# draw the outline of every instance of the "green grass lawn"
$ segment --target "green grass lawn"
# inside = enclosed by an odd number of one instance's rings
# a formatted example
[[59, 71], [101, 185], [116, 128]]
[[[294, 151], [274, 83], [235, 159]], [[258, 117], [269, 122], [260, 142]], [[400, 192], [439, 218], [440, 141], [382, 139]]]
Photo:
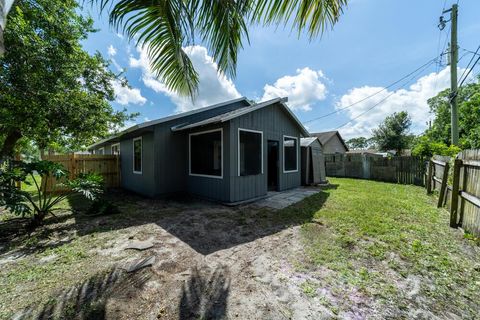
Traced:
[[[262, 234], [267, 236], [291, 226], [300, 225], [300, 249], [292, 261], [296, 272], [306, 280], [299, 285], [301, 292], [315, 303], [320, 303], [335, 313], [348, 317], [399, 318], [433, 318], [453, 318], [452, 314], [462, 318], [476, 318], [480, 309], [480, 247], [460, 231], [449, 228], [449, 214], [445, 209], [436, 209], [436, 197], [426, 195], [424, 188], [360, 180], [331, 178], [331, 187], [279, 212], [255, 208], [218, 208], [211, 212], [212, 217], [205, 215], [203, 220], [214, 219], [223, 214], [225, 219], [232, 219], [232, 228], [238, 225], [254, 233], [274, 226], [274, 232]], [[176, 214], [190, 210], [194, 202], [174, 206], [170, 203], [126, 196], [121, 194], [111, 198], [120, 207], [120, 214], [104, 217], [88, 217], [80, 213], [72, 214], [67, 210], [61, 211], [59, 217], [47, 219], [45, 226], [28, 235], [24, 232], [14, 236], [1, 249], [0, 261], [14, 251], [26, 254], [16, 261], [2, 264], [0, 270], [0, 318], [7, 318], [27, 306], [48, 303], [57, 292], [109, 270], [111, 266], [126, 258], [128, 254], [120, 250], [114, 255], [108, 254], [118, 249], [117, 240], [137, 236], [139, 231], [167, 216], [173, 221]], [[62, 202], [62, 208], [78, 207], [79, 198]], [[13, 229], [15, 225], [0, 221], [0, 240], [5, 228]]]
[[[423, 188], [361, 180], [331, 178], [330, 182], [337, 187], [305, 200], [302, 204], [304, 212], [308, 212], [308, 206], [316, 208], [319, 198], [327, 197], [323, 207], [314, 213], [313, 222], [304, 223], [302, 230], [307, 259], [298, 265], [298, 269], [317, 270], [320, 266], [324, 272], [320, 276], [319, 286], [327, 286], [340, 297], [344, 296], [344, 307], [348, 307], [352, 292], [358, 293], [367, 302], [373, 300], [394, 309], [421, 308], [447, 317], [449, 311], [468, 318], [477, 316], [480, 309], [480, 265], [478, 248], [474, 242], [466, 240], [461, 232], [448, 227], [448, 212], [435, 206], [436, 199], [426, 195]], [[307, 294], [311, 294], [313, 283], [307, 286]]]

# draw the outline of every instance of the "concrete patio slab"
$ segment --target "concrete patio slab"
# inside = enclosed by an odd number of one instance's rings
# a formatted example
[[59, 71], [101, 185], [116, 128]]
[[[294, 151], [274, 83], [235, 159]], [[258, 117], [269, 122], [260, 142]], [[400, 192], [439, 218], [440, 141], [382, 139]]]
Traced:
[[301, 201], [304, 199], [321, 191], [321, 189], [315, 189], [304, 187], [301, 187], [286, 191], [276, 192], [268, 192], [267, 197], [263, 199], [253, 203], [252, 202], [252, 206], [263, 208], [269, 208], [279, 210]]

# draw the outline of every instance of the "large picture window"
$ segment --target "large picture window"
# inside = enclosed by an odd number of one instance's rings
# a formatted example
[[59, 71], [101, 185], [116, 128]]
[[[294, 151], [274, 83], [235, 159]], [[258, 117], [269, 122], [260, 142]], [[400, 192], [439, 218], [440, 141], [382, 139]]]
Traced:
[[261, 131], [248, 130], [244, 129], [239, 129], [238, 144], [239, 165], [238, 172], [239, 176], [257, 175], [263, 173], [262, 157], [263, 141], [262, 137], [263, 135]]
[[215, 130], [198, 133], [190, 134], [190, 175], [195, 175], [219, 178], [223, 178], [223, 161], [222, 156], [223, 142], [222, 131], [221, 129]]
[[283, 142], [284, 154], [284, 172], [294, 172], [298, 171], [298, 138], [292, 137], [284, 136]]
[[138, 138], [133, 139], [133, 172], [136, 173], [141, 174], [142, 172], [142, 138], [140, 137]]

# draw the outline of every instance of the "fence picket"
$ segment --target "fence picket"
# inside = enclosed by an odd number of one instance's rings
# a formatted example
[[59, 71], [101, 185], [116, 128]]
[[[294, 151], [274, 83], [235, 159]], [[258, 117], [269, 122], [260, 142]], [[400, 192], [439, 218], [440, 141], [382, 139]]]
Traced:
[[[74, 178], [81, 173], [88, 173], [93, 172], [101, 175], [104, 179], [105, 186], [108, 188], [120, 187], [120, 163], [118, 155], [84, 155], [71, 154], [67, 155], [47, 155], [42, 159], [60, 163], [69, 171], [69, 177]], [[61, 183], [63, 181], [57, 181], [52, 177], [50, 177], [41, 183], [46, 183], [46, 188], [47, 192], [63, 192], [67, 190]]]
[[403, 156], [391, 158], [392, 159], [377, 156], [354, 154], [325, 154], [325, 164], [327, 176], [340, 177], [360, 178], [404, 184], [424, 185], [424, 172], [423, 159], [418, 157]]

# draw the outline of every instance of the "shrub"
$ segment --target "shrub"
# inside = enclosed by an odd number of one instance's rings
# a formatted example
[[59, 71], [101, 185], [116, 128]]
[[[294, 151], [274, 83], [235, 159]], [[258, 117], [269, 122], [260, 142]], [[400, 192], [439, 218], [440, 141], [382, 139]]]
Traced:
[[447, 146], [444, 142], [436, 142], [431, 140], [426, 136], [421, 136], [416, 138], [414, 142], [414, 146], [412, 150], [412, 155], [417, 156], [426, 157], [430, 157], [434, 155], [449, 156], [453, 158], [462, 150], [460, 148], [454, 145]]
[[[103, 178], [95, 173], [81, 174], [76, 178], [71, 180], [68, 177], [69, 173], [62, 165], [54, 162], [42, 160], [29, 163], [18, 161], [8, 164], [5, 162], [0, 169], [0, 206], [5, 206], [8, 210], [17, 215], [26, 216], [30, 216], [32, 220], [30, 226], [35, 227], [41, 224], [46, 216], [53, 213], [59, 203], [73, 193], [79, 193], [91, 200], [95, 200], [103, 191]], [[51, 192], [47, 192], [47, 187], [45, 182], [49, 178], [53, 178], [62, 181], [62, 185], [67, 186], [68, 191], [60, 193]], [[15, 187], [15, 182], [21, 182], [29, 185], [33, 185], [35, 192], [29, 192]]]

